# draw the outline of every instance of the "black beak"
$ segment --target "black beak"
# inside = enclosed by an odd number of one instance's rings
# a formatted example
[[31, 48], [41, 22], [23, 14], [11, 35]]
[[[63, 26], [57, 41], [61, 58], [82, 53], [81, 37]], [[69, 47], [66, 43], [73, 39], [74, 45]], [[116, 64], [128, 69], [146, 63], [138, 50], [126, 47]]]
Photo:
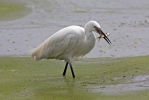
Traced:
[[108, 37], [104, 34], [104, 32], [100, 29], [102, 35], [104, 35], [104, 38], [108, 43], [110, 46], [112, 44]]

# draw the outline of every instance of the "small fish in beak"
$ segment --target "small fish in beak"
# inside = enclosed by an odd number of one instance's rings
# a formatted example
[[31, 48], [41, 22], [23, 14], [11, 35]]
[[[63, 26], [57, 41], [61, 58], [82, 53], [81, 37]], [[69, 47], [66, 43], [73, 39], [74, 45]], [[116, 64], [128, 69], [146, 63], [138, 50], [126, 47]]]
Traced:
[[104, 33], [106, 34], [102, 34], [97, 38], [99, 42], [101, 38], [103, 38], [107, 41], [110, 46], [111, 46], [112, 43], [111, 42], [108, 37], [110, 34], [111, 33]]
[[[105, 37], [102, 33], [98, 38], [97, 36], [98, 41], [100, 41], [100, 39]], [[108, 33], [104, 34], [108, 37], [110, 34], [111, 33]]]
[[99, 28], [95, 27], [96, 32], [100, 34], [101, 35], [97, 38], [100, 40], [102, 38], [104, 38], [107, 42], [110, 46], [112, 44], [108, 37], [107, 36], [111, 35], [108, 33], [105, 34], [101, 29], [102, 28]]

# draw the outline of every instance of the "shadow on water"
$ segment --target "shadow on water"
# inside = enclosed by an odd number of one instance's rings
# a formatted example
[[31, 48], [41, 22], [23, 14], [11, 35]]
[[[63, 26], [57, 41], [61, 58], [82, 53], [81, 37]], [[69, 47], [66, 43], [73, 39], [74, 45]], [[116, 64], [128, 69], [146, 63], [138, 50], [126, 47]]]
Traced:
[[74, 93], [75, 83], [76, 79], [75, 81], [75, 78], [70, 79], [65, 77], [64, 78], [65, 84], [68, 88], [67, 89], [67, 93], [72, 94]]

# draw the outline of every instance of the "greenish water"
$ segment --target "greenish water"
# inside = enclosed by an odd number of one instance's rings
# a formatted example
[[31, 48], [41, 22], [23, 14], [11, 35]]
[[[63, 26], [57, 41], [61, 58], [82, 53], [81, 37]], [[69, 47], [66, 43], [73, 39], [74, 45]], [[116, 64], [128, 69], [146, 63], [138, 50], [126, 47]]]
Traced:
[[[3, 100], [71, 100], [108, 100], [148, 100], [149, 98], [148, 93], [149, 95], [149, 90], [135, 91], [131, 93], [109, 95], [103, 94], [99, 92], [94, 93], [87, 87], [94, 86], [120, 84], [124, 83], [130, 76], [147, 75], [149, 71], [149, 61], [148, 63], [149, 56], [144, 56], [140, 57], [117, 58], [109, 58], [87, 59], [81, 59], [73, 63], [74, 69], [76, 75], [76, 79], [72, 78], [70, 68], [68, 68], [67, 72], [65, 77], [61, 76], [64, 68], [64, 63], [60, 61], [54, 60], [42, 60], [38, 62], [35, 61], [30, 58], [26, 57], [0, 57], [0, 99]], [[116, 77], [123, 77], [118, 80], [113, 79]]]
[[27, 8], [25, 5], [25, 4], [17, 2], [17, 3], [9, 1], [2, 1], [4, 0], [0, 1], [0, 21], [4, 21], [13, 20], [24, 17], [25, 16], [31, 12], [31, 9]]

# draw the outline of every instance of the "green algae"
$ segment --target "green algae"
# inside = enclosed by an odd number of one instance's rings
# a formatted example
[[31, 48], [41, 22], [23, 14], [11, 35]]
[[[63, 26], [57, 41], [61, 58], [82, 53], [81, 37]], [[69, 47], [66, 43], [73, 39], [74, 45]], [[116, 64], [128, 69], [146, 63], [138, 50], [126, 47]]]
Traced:
[[0, 1], [0, 21], [6, 21], [13, 20], [24, 17], [25, 16], [31, 12], [31, 9], [27, 8], [25, 4], [23, 3], [8, 1]]
[[[99, 93], [94, 93], [90, 91], [89, 92], [88, 86], [93, 86], [109, 84], [119, 84], [125, 82], [126, 79], [131, 76], [143, 75], [147, 75], [149, 71], [149, 61], [148, 63], [149, 56], [143, 56], [141, 57], [137, 57], [115, 58], [109, 58], [87, 59], [79, 59], [79, 61], [73, 62], [74, 70], [76, 75], [76, 79], [72, 78], [70, 69], [68, 67], [68, 70], [65, 77], [62, 76], [63, 69], [65, 63], [61, 61], [53, 60], [42, 60], [38, 62], [35, 61], [30, 58], [26, 57], [0, 57], [0, 99], [3, 100], [58, 100], [100, 100], [127, 100], [148, 100], [149, 96], [148, 97], [149, 90], [136, 91], [136, 92], [120, 95], [121, 94], [110, 95], [106, 95]], [[119, 80], [115, 80], [114, 78], [117, 77], [123, 77]]]

